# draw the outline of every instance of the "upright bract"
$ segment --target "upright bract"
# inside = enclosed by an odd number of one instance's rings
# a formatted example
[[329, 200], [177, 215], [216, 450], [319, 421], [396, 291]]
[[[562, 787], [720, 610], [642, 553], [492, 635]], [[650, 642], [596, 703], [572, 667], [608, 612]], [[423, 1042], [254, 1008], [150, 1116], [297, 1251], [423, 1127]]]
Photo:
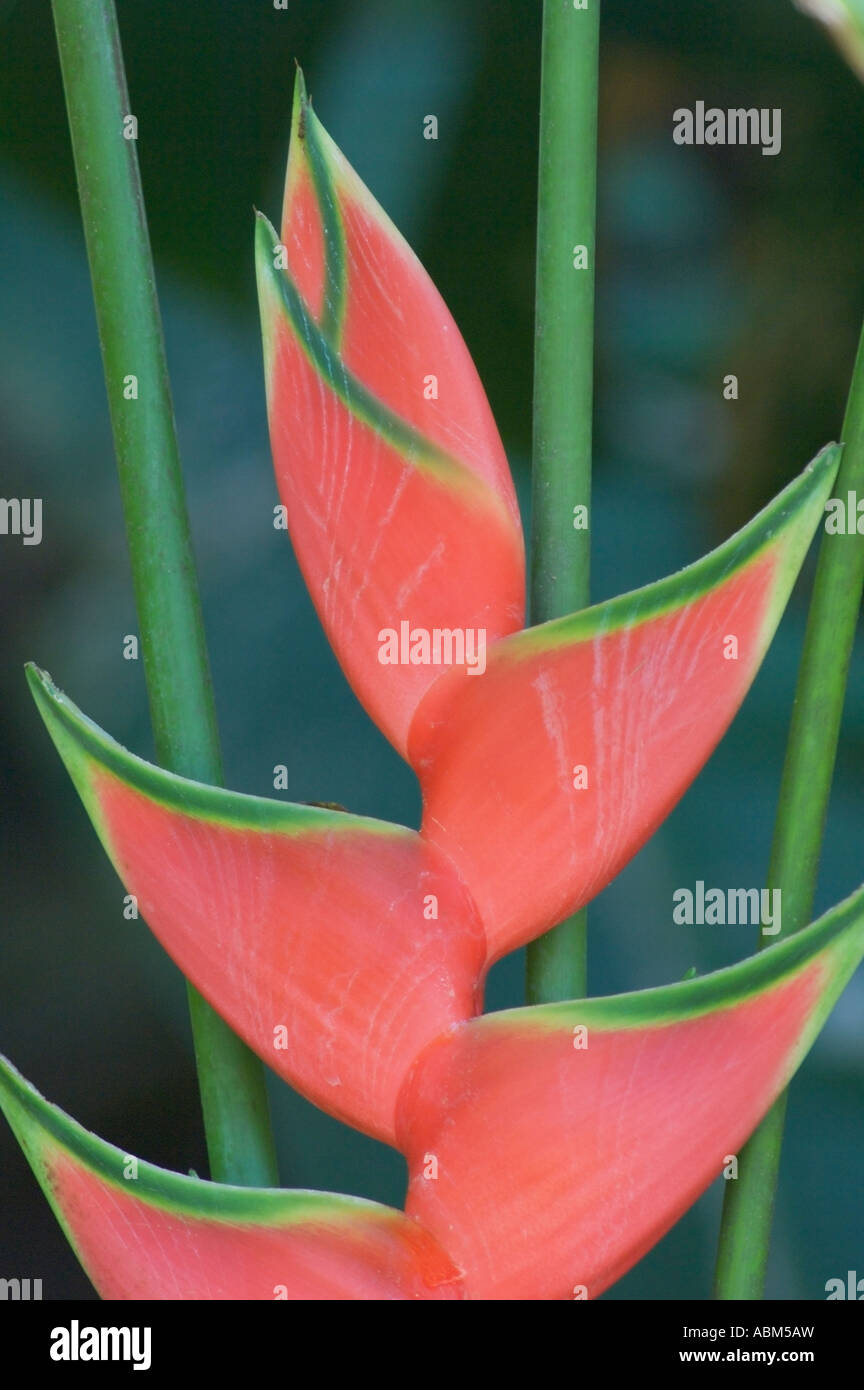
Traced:
[[382, 664], [382, 632], [399, 629], [403, 619], [415, 630], [483, 628], [490, 640], [518, 629], [524, 620], [524, 551], [517, 505], [507, 462], [481, 383], [457, 327], [425, 270], [322, 129], [298, 81], [281, 241], [261, 217], [256, 241], [270, 429], [277, 478], [301, 569], [325, 629], [356, 693], [388, 737], [404, 754], [410, 721], [423, 693], [437, 674], [428, 664]]

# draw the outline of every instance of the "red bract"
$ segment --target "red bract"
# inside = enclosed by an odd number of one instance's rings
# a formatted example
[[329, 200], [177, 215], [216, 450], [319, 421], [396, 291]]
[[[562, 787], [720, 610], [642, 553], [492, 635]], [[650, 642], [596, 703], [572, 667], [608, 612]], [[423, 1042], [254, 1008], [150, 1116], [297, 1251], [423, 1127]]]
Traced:
[[787, 1083], [864, 952], [864, 889], [806, 931], [735, 966], [709, 976], [639, 993], [509, 1011], [468, 1022], [439, 1039], [421, 1056], [400, 1100], [400, 1142], [409, 1160], [411, 1179], [406, 1210], [426, 1225], [464, 1270], [467, 1297], [483, 1299], [557, 1299], [595, 1297], [630, 1268], [669, 1228], [722, 1170]]
[[827, 450], [740, 533], [682, 573], [572, 616], [536, 627], [495, 644], [482, 679], [455, 670], [433, 685], [413, 719], [409, 750], [424, 791], [423, 833], [449, 856], [470, 888], [485, 926], [492, 960], [538, 935], [593, 898], [640, 848], [678, 801], [733, 718], [770, 643], [835, 474], [836, 450]]
[[438, 850], [412, 830], [344, 813], [244, 796], [187, 781], [133, 757], [90, 722], [38, 672], [27, 672], [36, 700], [114, 865], [148, 923], [186, 975], [269, 1065], [326, 1111], [392, 1144], [396, 1100], [406, 1071], [425, 1044], [479, 1008], [479, 983], [486, 955], [485, 937], [469, 894]]
[[324, 1110], [402, 1149], [410, 1165], [407, 1216], [349, 1198], [230, 1189], [149, 1169], [130, 1182], [113, 1151], [41, 1100], [11, 1068], [0, 1071], [0, 1099], [97, 1288], [107, 1297], [556, 1299], [597, 1295], [646, 1251], [718, 1173], [782, 1090], [864, 951], [864, 890], [799, 935], [725, 972], [643, 993], [478, 1017], [488, 965], [594, 896], [641, 846], [693, 780], [740, 705], [772, 637], [835, 478], [839, 450], [830, 446], [739, 534], [680, 574], [558, 621], [523, 630], [524, 550], [512, 482], [482, 388], [456, 326], [422, 267], [318, 123], [298, 83], [281, 237], [260, 217], [256, 237], [270, 425], [276, 471], [295, 549], [323, 624], [357, 696], [419, 774], [425, 805], [420, 832], [334, 811], [239, 795], [163, 772], [120, 748], [35, 669], [28, 674], [39, 708], [115, 867], [158, 938], [197, 988], [272, 1067]]
[[645, 1253], [719, 1172], [791, 1076], [864, 952], [864, 889], [796, 936], [713, 976], [639, 993], [517, 1010], [451, 1028], [421, 1054], [399, 1097], [399, 1137], [412, 1169], [406, 1216], [375, 1204], [328, 1194], [236, 1188], [166, 1173], [100, 1141], [45, 1101], [6, 1063], [0, 1061], [0, 1102], [82, 1263], [102, 1297], [124, 1299], [560, 1299], [594, 1297]]
[[410, 614], [414, 627], [426, 629], [482, 628], [490, 640], [520, 628], [524, 617], [524, 554], [518, 508], [507, 462], [481, 383], [452, 317], [417, 259], [327, 136], [307, 102], [300, 81], [297, 87], [281, 241], [264, 217], [258, 223], [257, 254], [269, 420], [276, 473], [298, 560], [323, 624], [352, 686], [383, 731], [403, 753], [415, 707], [438, 672], [428, 664], [381, 665], [379, 633]]
[[87, 1273], [103, 1298], [147, 1300], [369, 1300], [448, 1299], [463, 1297], [458, 1271], [431, 1236], [399, 1212], [367, 1201], [319, 1192], [260, 1190], [211, 1183], [157, 1169], [98, 1139], [42, 1098], [8, 1063], [0, 1059], [0, 1103]]

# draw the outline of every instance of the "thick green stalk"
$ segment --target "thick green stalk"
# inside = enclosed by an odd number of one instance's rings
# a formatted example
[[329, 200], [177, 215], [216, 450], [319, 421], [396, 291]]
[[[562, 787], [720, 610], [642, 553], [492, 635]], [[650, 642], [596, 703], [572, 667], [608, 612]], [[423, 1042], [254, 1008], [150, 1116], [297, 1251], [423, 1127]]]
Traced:
[[[864, 537], [854, 534], [823, 535], [813, 591], [781, 785], [780, 798], [768, 877], [769, 886], [780, 888], [783, 934], [798, 930], [810, 921], [840, 728], [847, 679], [864, 582]], [[726, 1185], [714, 1295], [720, 1299], [759, 1300], [763, 1294], [786, 1105], [784, 1093], [739, 1155], [739, 1177]], [[845, 503], [849, 492], [864, 498], [864, 334], [862, 330], [842, 432], [844, 449], [834, 494]]]
[[[136, 154], [136, 132], [129, 103], [113, 0], [52, 0], [127, 531], [146, 680], [158, 761], [174, 772], [209, 783], [222, 782], [221, 756], [151, 256]], [[191, 986], [190, 1004], [212, 1178], [234, 1183], [272, 1185], [278, 1182], [262, 1065]]]
[[[586, 607], [589, 594], [594, 334], [594, 289], [598, 63], [600, 0], [587, 0], [577, 9], [572, 0], [544, 0], [541, 93], [536, 287], [531, 598], [532, 622], [541, 622]], [[532, 1003], [579, 997], [586, 993], [586, 915], [584, 911], [562, 923], [527, 949], [527, 995]]]

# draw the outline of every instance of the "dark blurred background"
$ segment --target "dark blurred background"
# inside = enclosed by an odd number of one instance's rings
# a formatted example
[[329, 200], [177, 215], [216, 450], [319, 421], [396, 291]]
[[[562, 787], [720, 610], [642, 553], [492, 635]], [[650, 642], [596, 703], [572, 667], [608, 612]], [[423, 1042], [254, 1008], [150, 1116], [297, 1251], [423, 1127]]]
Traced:
[[[413, 777], [356, 704], [319, 629], [284, 534], [275, 531], [252, 255], [253, 204], [279, 214], [295, 57], [303, 64], [319, 116], [419, 253], [454, 312], [484, 379], [525, 502], [528, 495], [540, 4], [514, 0], [291, 0], [285, 12], [266, 0], [120, 0], [118, 8], [161, 299], [230, 787], [271, 796], [274, 764], [288, 765], [290, 800], [337, 800], [353, 810], [416, 824], [420, 805]], [[598, 389], [593, 578], [596, 599], [660, 578], [723, 540], [838, 433], [864, 298], [864, 94], [820, 31], [784, 0], [742, 6], [725, 1], [605, 0], [603, 21], [598, 286]], [[91, 716], [139, 754], [153, 756], [141, 664], [122, 659], [123, 637], [137, 629], [49, 3], [0, 3], [0, 275], [0, 495], [44, 498], [43, 544], [0, 538], [1, 1047], [42, 1091], [104, 1137], [160, 1165], [206, 1172], [182, 979], [141, 923], [123, 920], [122, 893], [25, 690], [22, 663], [37, 659]], [[591, 909], [591, 989], [600, 994], [664, 982], [750, 954], [753, 929], [673, 926], [672, 890], [692, 885], [758, 886], [764, 877], [813, 556], [766, 663], [731, 733], [663, 829]], [[826, 1280], [863, 1267], [864, 983], [858, 974], [795, 1082], [768, 1289], [772, 1298], [824, 1299]], [[284, 1183], [356, 1193], [399, 1204], [405, 1183], [401, 1158], [323, 1116], [274, 1079], [272, 1093]], [[5, 1126], [0, 1127], [0, 1276], [42, 1277], [46, 1299], [94, 1296]], [[821, 911], [863, 879], [864, 660], [859, 649], [853, 670], [817, 905]], [[607, 1298], [708, 1298], [722, 1183], [716, 1183], [676, 1229]], [[751, 148], [678, 148], [671, 139], [673, 109], [703, 100], [709, 105], [782, 108], [782, 152], [772, 159]], [[522, 954], [495, 967], [489, 1007], [522, 1003]], [[439, 116], [438, 142], [422, 139], [423, 115]], [[739, 400], [722, 399], [725, 374], [739, 375]]]

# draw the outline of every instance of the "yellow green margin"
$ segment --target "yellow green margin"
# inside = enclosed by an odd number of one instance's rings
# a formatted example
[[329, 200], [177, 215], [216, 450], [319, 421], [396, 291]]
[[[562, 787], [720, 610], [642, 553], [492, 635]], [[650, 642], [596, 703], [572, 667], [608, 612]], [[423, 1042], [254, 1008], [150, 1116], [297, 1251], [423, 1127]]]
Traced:
[[131, 1156], [87, 1130], [58, 1107], [46, 1101], [6, 1058], [0, 1056], [0, 1105], [72, 1246], [76, 1240], [59, 1208], [46, 1163], [46, 1147], [52, 1143], [101, 1180], [148, 1205], [181, 1215], [233, 1224], [244, 1223], [278, 1227], [308, 1223], [317, 1227], [350, 1223], [362, 1218], [369, 1222], [398, 1226], [407, 1220], [400, 1211], [365, 1199], [313, 1191], [246, 1187], [204, 1181], [193, 1176], [184, 1176], [137, 1159], [137, 1177], [133, 1185], [122, 1178]]
[[335, 810], [243, 794], [184, 778], [150, 763], [126, 750], [88, 717], [56, 687], [48, 674], [30, 663], [27, 668], [27, 678], [39, 711], [102, 841], [110, 853], [110, 837], [105, 829], [94, 783], [94, 770], [110, 773], [130, 789], [173, 812], [214, 824], [269, 833], [302, 834], [360, 834], [416, 839], [418, 833], [402, 826]]
[[425, 269], [411, 246], [354, 170], [315, 113], [298, 64], [293, 103], [291, 139], [283, 204], [283, 225], [289, 208], [293, 181], [304, 163], [312, 179], [322, 223], [325, 260], [325, 291], [321, 327], [335, 349], [339, 350], [344, 324], [345, 310], [350, 292], [349, 260], [342, 209], [346, 200], [353, 201], [379, 227], [397, 254], [416, 267], [418, 273], [426, 275]]
[[[460, 1026], [474, 1033], [571, 1031], [574, 1023], [604, 1031], [664, 1026], [731, 1008], [768, 991], [816, 964], [822, 969], [822, 989], [787, 1069], [790, 1075], [803, 1057], [864, 954], [864, 890], [860, 889], [809, 927], [737, 964], [703, 977], [621, 995], [555, 1003], [488, 1014]], [[281, 1225], [346, 1221], [360, 1217], [397, 1224], [405, 1220], [400, 1212], [367, 1200], [335, 1194], [233, 1186], [188, 1177], [139, 1161], [134, 1194], [144, 1202], [183, 1214], [226, 1221]], [[46, 1101], [5, 1058], [0, 1057], [0, 1105], [71, 1240], [47, 1175], [43, 1148], [52, 1141], [92, 1173], [128, 1193], [129, 1187], [122, 1176], [130, 1155], [92, 1134], [57, 1107]]]
[[498, 512], [512, 529], [513, 518], [503, 499], [481, 478], [390, 409], [350, 371], [321, 327], [317, 325], [288, 271], [275, 265], [275, 253], [280, 244], [277, 233], [265, 215], [258, 211], [256, 231], [256, 261], [267, 389], [269, 404], [275, 359], [276, 329], [279, 323], [285, 324], [321, 381], [353, 417], [373, 431], [410, 465], [446, 487], [463, 490], [467, 501], [478, 502]]
[[750, 562], [760, 559], [768, 550], [786, 548], [774, 580], [774, 594], [766, 612], [766, 625], [772, 632], [782, 612], [831, 493], [841, 454], [840, 445], [828, 444], [809, 465], [754, 518], [720, 546], [682, 570], [656, 582], [568, 616], [548, 621], [503, 639], [495, 645], [494, 657], [520, 659], [552, 648], [608, 634], [686, 606], [714, 590]]
[[343, 332], [346, 301], [346, 256], [345, 233], [326, 149], [332, 142], [313, 111], [306, 89], [302, 71], [298, 65], [296, 73], [288, 166], [286, 176], [285, 209], [289, 208], [292, 185], [300, 169], [305, 165], [311, 177], [321, 218], [325, 263], [325, 282], [321, 329], [326, 339], [338, 350]]
[[558, 1002], [484, 1015], [468, 1024], [472, 1031], [572, 1030], [573, 1025], [582, 1024], [604, 1031], [669, 1025], [729, 1008], [768, 991], [810, 966], [819, 965], [824, 972], [818, 1007], [810, 1017], [798, 1061], [816, 1036], [840, 993], [864, 956], [864, 886], [809, 927], [736, 964], [710, 974], [654, 988], [619, 995]]

